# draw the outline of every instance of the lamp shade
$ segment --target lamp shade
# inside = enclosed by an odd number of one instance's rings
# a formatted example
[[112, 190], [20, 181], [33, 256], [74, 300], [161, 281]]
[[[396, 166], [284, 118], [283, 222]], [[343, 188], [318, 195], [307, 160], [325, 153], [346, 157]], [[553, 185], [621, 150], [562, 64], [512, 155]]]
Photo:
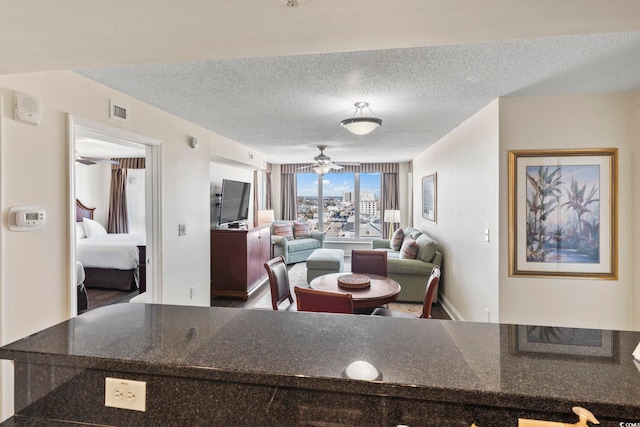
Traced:
[[352, 117], [354, 118], [349, 118], [342, 121], [341, 124], [345, 128], [352, 133], [356, 135], [366, 135], [374, 131], [378, 127], [382, 125], [382, 120], [377, 118], [369, 117]]
[[354, 104], [355, 108], [355, 112], [353, 117], [341, 121], [342, 126], [355, 135], [366, 135], [374, 131], [378, 127], [382, 125], [382, 120], [376, 117], [363, 117], [363, 109], [368, 108], [372, 115], [375, 115], [369, 106], [369, 103], [365, 102], [357, 102]]
[[319, 175], [323, 175], [331, 171], [331, 165], [320, 165], [313, 167], [313, 171], [317, 173]]
[[385, 210], [384, 212], [384, 216], [383, 221], [389, 223], [399, 223], [401, 219], [401, 214], [399, 210]]
[[258, 210], [257, 218], [257, 222], [259, 226], [264, 225], [271, 224], [275, 221], [274, 212], [273, 210]]

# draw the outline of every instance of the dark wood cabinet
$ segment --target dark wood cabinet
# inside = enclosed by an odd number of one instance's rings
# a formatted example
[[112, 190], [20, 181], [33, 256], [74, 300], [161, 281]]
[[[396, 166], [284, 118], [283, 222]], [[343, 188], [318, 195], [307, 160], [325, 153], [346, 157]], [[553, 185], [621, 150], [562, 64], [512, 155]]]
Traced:
[[263, 264], [270, 259], [271, 244], [270, 239], [270, 225], [243, 230], [230, 229], [211, 230], [210, 240], [211, 248], [211, 296], [224, 296], [240, 298], [247, 300], [251, 291], [266, 278], [267, 274]]

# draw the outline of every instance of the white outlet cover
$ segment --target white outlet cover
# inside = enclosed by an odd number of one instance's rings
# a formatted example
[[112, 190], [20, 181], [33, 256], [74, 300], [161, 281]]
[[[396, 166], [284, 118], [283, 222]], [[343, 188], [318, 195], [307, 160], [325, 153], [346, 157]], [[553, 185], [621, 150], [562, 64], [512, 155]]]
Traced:
[[146, 382], [106, 377], [105, 380], [105, 406], [144, 412], [146, 411]]

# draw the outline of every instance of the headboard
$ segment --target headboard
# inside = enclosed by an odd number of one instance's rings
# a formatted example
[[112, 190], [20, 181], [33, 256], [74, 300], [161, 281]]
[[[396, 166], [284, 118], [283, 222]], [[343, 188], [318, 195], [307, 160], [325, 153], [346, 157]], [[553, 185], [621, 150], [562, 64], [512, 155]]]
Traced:
[[81, 222], [84, 218], [93, 219], [94, 212], [95, 208], [91, 208], [87, 207], [83, 204], [77, 199], [76, 200], [76, 222]]

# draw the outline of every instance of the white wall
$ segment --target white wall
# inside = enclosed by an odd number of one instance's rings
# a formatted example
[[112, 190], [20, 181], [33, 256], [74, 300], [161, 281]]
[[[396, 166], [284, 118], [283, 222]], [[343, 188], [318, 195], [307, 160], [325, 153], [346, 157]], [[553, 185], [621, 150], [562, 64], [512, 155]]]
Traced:
[[[632, 94], [615, 94], [501, 98], [500, 103], [500, 264], [500, 322], [505, 323], [517, 323], [546, 325], [588, 327], [608, 329], [630, 329], [633, 325], [633, 254], [632, 235], [639, 232], [638, 210], [633, 211], [632, 171], [640, 166], [637, 154], [638, 141], [632, 141]], [[508, 277], [508, 184], [508, 166], [507, 155], [509, 150], [536, 149], [608, 148], [615, 147], [619, 149], [618, 202], [618, 281], [551, 278]], [[636, 292], [635, 312], [640, 311]], [[637, 108], [634, 116], [637, 123], [638, 115]]]
[[[8, 232], [4, 223], [3, 244], [12, 250], [3, 252], [2, 265], [3, 272], [2, 289], [3, 299], [2, 326], [5, 331], [3, 342], [12, 341], [66, 319], [69, 314], [70, 277], [67, 239], [69, 214], [67, 120], [67, 113], [83, 117], [161, 140], [162, 176], [162, 249], [164, 262], [161, 267], [164, 286], [162, 302], [209, 306], [209, 167], [210, 147], [224, 143], [225, 152], [249, 154], [248, 148], [71, 72], [64, 71], [0, 76], [0, 96], [4, 96], [3, 141], [1, 154], [4, 159], [2, 197], [2, 212], [15, 205], [43, 205], [47, 210], [47, 225], [44, 230], [28, 233]], [[43, 117], [39, 126], [13, 121], [13, 91], [21, 91], [40, 98]], [[109, 99], [122, 102], [130, 108], [131, 122], [112, 121], [108, 117]], [[199, 137], [200, 149], [190, 148], [191, 136]], [[187, 236], [178, 237], [178, 226], [187, 223]], [[196, 299], [189, 299], [189, 287], [196, 287]], [[254, 152], [255, 161], [262, 161], [263, 155]]]
[[[632, 151], [631, 155], [632, 161], [632, 185], [633, 191], [632, 195], [633, 203], [632, 214], [633, 230], [633, 257], [636, 261], [640, 253], [640, 220], [640, 91], [636, 91], [633, 95], [632, 103], [631, 122], [632, 127], [631, 132], [631, 143]], [[640, 274], [634, 271], [633, 278], [633, 284], [632, 329], [640, 332]]]
[[129, 233], [136, 234], [146, 234], [146, 212], [145, 201], [146, 193], [145, 189], [146, 177], [146, 173], [145, 169], [127, 169], [126, 193], [127, 197], [127, 210], [129, 226]]
[[111, 165], [106, 163], [99, 163], [92, 165], [85, 165], [77, 162], [75, 166], [76, 178], [76, 198], [82, 202], [85, 206], [92, 208], [96, 208], [94, 212], [94, 219], [102, 224], [106, 228], [108, 216], [111, 172]]
[[[499, 101], [495, 100], [415, 158], [413, 162], [413, 219], [415, 227], [424, 231], [438, 241], [440, 250], [443, 254], [442, 284], [440, 291], [465, 321], [487, 321], [486, 307], [491, 311], [491, 322], [499, 319], [498, 288], [498, 246], [499, 242], [498, 211], [498, 117]], [[435, 224], [422, 217], [422, 178], [433, 173], [437, 173], [437, 215]], [[490, 228], [490, 242], [484, 242], [484, 228]]]

